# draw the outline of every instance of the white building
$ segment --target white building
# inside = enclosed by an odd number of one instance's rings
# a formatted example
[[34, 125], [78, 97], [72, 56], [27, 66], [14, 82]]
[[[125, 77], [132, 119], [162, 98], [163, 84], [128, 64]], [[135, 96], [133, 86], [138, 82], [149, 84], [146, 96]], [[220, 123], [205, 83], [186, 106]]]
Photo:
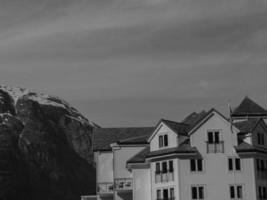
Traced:
[[267, 199], [267, 127], [264, 121], [267, 117], [267, 111], [246, 97], [232, 114], [232, 120], [228, 119], [216, 110], [212, 108], [209, 112], [194, 113], [190, 115], [181, 123], [162, 119], [155, 128], [149, 128], [132, 131], [131, 135], [112, 132], [112, 140], [107, 139], [107, 132], [102, 135], [106, 140], [105, 148], [95, 148], [95, 154], [97, 170], [98, 199], [161, 200], [260, 200]]

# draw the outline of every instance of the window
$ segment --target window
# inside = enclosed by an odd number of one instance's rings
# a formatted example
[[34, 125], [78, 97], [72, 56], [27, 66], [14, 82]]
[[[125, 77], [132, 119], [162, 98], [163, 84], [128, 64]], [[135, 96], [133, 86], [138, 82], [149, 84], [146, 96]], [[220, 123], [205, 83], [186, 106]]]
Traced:
[[167, 162], [162, 162], [162, 173], [167, 173]]
[[170, 161], [157, 162], [155, 166], [155, 183], [168, 182], [174, 181], [174, 169], [173, 160], [168, 160]]
[[231, 185], [229, 189], [230, 189], [230, 199], [243, 199], [243, 186], [241, 185]]
[[160, 174], [161, 170], [160, 172], [160, 163], [156, 163], [156, 174]]
[[267, 188], [263, 186], [259, 186], [258, 189], [258, 196], [260, 200], [262, 200], [265, 199], [263, 200], [267, 199]]
[[204, 199], [204, 186], [192, 186], [191, 189], [191, 194], [192, 200], [200, 200]]
[[201, 159], [191, 159], [190, 162], [190, 168], [191, 172], [202, 171], [203, 171], [203, 160]]
[[241, 169], [241, 162], [240, 158], [228, 158], [228, 167], [229, 171], [240, 171]]
[[164, 135], [164, 145], [165, 147], [168, 146], [168, 135]]
[[216, 144], [220, 142], [219, 131], [209, 131], [208, 134], [208, 143], [216, 143]]
[[174, 188], [170, 188], [170, 200], [174, 200], [175, 198], [174, 192]]
[[163, 147], [163, 136], [159, 136], [159, 146], [160, 148]]
[[166, 147], [168, 146], [168, 135], [166, 134], [164, 135], [160, 135], [159, 138], [159, 148]]
[[169, 200], [168, 189], [163, 189], [163, 200], [168, 200], [168, 198]]
[[224, 151], [224, 142], [220, 140], [220, 132], [218, 131], [208, 131], [207, 134], [207, 153], [223, 153]]
[[161, 199], [161, 190], [157, 190], [156, 195], [157, 193], [157, 199]]
[[173, 161], [169, 161], [169, 172], [173, 172], [174, 171], [173, 166]]
[[264, 145], [264, 134], [262, 133], [257, 133], [257, 140], [259, 145]]
[[175, 198], [175, 193], [174, 188], [163, 188], [165, 189], [160, 189], [156, 190], [156, 196], [158, 200], [174, 200]]

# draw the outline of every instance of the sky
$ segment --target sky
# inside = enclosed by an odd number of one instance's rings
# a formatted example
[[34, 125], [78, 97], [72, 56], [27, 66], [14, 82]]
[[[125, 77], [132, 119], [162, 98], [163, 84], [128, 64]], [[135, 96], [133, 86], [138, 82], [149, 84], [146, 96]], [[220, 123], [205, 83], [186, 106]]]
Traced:
[[267, 0], [197, 0], [41, 0], [0, 0], [0, 83], [28, 88], [37, 91], [59, 96], [68, 101], [89, 119], [103, 127], [153, 126], [162, 118], [179, 121], [192, 112], [215, 107], [224, 114], [228, 113], [227, 102], [230, 101], [233, 107], [237, 106], [244, 97], [248, 96], [263, 106], [267, 107]]

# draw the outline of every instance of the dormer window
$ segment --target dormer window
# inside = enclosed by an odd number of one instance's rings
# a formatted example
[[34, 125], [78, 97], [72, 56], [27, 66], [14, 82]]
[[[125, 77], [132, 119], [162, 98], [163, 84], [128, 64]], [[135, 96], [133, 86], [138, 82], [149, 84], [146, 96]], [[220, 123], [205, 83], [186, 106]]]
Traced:
[[164, 135], [160, 135], [159, 138], [159, 148], [166, 147], [168, 146], [168, 135], [166, 134]]
[[264, 134], [262, 133], [257, 133], [257, 139], [258, 145], [264, 145]]

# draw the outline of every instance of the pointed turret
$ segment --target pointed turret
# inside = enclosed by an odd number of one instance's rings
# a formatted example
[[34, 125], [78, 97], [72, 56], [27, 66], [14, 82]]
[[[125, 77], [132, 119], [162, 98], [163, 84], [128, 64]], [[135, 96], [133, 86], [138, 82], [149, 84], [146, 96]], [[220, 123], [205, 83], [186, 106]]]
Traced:
[[238, 107], [234, 109], [233, 114], [232, 112], [232, 117], [235, 118], [249, 118], [262, 117], [267, 118], [267, 110], [266, 110], [249, 98], [247, 97], [245, 97]]

